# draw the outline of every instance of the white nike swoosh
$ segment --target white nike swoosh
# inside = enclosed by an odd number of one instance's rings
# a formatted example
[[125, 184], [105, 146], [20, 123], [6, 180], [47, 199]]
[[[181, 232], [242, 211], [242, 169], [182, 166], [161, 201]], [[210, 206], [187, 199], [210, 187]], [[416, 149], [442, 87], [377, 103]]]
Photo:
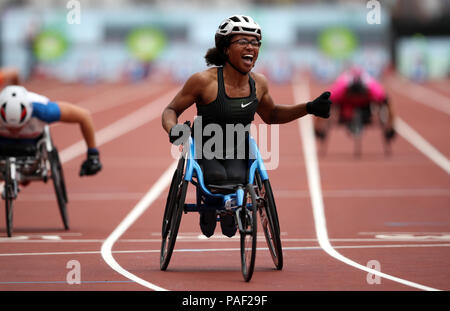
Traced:
[[241, 106], [241, 108], [244, 108], [249, 105], [253, 102], [253, 100], [245, 104], [242, 103]]

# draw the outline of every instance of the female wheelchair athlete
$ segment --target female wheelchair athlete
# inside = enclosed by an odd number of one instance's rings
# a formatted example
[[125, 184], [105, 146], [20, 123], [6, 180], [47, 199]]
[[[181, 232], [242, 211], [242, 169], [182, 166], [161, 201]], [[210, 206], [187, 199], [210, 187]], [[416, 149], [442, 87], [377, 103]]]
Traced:
[[48, 126], [46, 126], [41, 137], [36, 143], [30, 144], [20, 144], [2, 145], [0, 149], [0, 177], [4, 182], [2, 198], [5, 202], [6, 214], [6, 225], [8, 238], [12, 236], [13, 220], [13, 205], [14, 201], [18, 196], [20, 183], [29, 182], [35, 180], [41, 180], [45, 182], [52, 178], [60, 212], [65, 229], [69, 230], [69, 225], [66, 205], [68, 201], [62, 166], [59, 157], [57, 149], [53, 144]]
[[[241, 270], [245, 281], [250, 281], [254, 268], [256, 251], [257, 229], [257, 214], [259, 213], [261, 223], [270, 253], [277, 270], [282, 270], [283, 260], [279, 222], [275, 203], [268, 175], [256, 143], [253, 138], [249, 136], [249, 143], [250, 153], [248, 169], [248, 181], [247, 185], [239, 184], [219, 186], [215, 185], [205, 185], [202, 170], [195, 156], [195, 142], [193, 137], [189, 137], [189, 141], [184, 146], [171, 182], [164, 213], [162, 227], [162, 241], [160, 257], [160, 270], [166, 270], [170, 261], [175, 244], [183, 212], [198, 212], [208, 210], [215, 210], [218, 216], [223, 213], [234, 215], [240, 235]], [[185, 203], [187, 189], [190, 182], [196, 187], [196, 203]]]

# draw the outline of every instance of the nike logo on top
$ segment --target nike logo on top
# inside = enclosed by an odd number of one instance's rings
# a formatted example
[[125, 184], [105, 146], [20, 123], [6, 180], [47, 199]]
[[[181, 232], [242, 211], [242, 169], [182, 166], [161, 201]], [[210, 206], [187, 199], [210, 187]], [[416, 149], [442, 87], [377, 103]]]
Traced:
[[253, 101], [253, 100], [245, 104], [243, 103], [241, 103], [241, 108], [244, 108], [251, 104]]

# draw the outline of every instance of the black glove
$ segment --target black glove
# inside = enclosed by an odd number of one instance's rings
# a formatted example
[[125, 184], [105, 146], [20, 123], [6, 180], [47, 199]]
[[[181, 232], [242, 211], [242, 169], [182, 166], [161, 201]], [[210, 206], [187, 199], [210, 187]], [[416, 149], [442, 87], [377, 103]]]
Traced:
[[395, 137], [396, 133], [394, 129], [392, 128], [388, 128], [390, 129], [386, 129], [384, 132], [385, 139], [389, 141], [390, 140], [391, 140]]
[[325, 118], [329, 118], [330, 114], [330, 110], [331, 102], [329, 98], [331, 94], [330, 92], [324, 92], [317, 98], [311, 102], [307, 102], [306, 109], [308, 114], [312, 114], [319, 117]]
[[95, 148], [89, 148], [87, 154], [87, 158], [83, 163], [80, 170], [80, 176], [89, 175], [94, 175], [102, 169], [102, 165], [99, 158], [99, 151]]
[[169, 139], [172, 144], [176, 145], [180, 145], [184, 143], [189, 137], [190, 133], [190, 129], [189, 125], [185, 124], [177, 124], [171, 128], [169, 132]]

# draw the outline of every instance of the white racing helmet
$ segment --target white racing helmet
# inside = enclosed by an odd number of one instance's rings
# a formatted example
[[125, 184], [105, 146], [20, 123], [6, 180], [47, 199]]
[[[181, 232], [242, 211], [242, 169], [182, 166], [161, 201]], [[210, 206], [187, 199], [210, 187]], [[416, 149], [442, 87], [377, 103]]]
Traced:
[[26, 124], [30, 118], [32, 114], [32, 103], [28, 100], [27, 91], [24, 87], [20, 86], [6, 86], [0, 94], [0, 119], [3, 124], [8, 127], [19, 128]]
[[262, 39], [261, 28], [251, 17], [243, 15], [234, 15], [222, 21], [218, 28], [216, 32], [216, 36], [218, 35], [227, 36], [233, 34], [239, 34], [254, 35], [260, 40]]

